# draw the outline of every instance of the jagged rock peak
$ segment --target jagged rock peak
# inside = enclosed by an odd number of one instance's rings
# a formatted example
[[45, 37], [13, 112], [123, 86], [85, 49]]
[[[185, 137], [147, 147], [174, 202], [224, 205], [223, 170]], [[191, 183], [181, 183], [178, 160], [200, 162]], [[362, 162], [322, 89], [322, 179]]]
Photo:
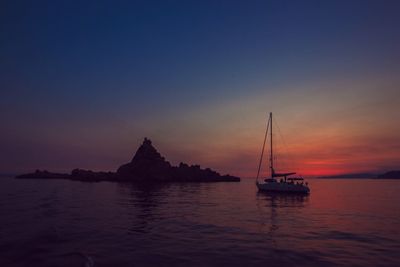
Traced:
[[131, 162], [134, 162], [140, 160], [164, 160], [164, 159], [154, 146], [152, 144], [151, 140], [147, 138], [144, 138], [144, 140], [142, 144], [138, 149], [135, 154]]

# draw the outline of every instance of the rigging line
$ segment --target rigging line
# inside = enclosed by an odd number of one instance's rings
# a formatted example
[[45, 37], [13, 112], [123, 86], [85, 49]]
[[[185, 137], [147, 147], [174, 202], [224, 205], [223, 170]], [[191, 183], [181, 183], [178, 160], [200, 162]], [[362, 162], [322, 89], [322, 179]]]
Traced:
[[264, 153], [265, 144], [267, 139], [268, 131], [270, 123], [271, 118], [269, 118], [267, 123], [267, 127], [262, 148], [261, 155], [258, 168], [257, 174], [256, 181], [258, 181], [260, 171], [263, 157]]
[[[275, 119], [273, 119], [276, 126], [277, 126], [278, 130], [278, 132], [282, 140], [285, 147], [284, 146], [284, 150], [285, 150], [287, 155], [290, 162], [289, 163], [294, 167], [295, 167], [294, 160], [293, 158], [288, 151], [288, 146], [281, 132], [279, 125]], [[297, 169], [296, 167], [295, 169]]]

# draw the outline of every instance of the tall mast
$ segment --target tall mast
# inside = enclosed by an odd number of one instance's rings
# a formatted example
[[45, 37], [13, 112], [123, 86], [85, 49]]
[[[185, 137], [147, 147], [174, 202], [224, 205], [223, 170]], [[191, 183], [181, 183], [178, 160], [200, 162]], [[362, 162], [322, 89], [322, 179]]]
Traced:
[[260, 175], [261, 166], [263, 158], [265, 145], [267, 140], [269, 127], [270, 122], [271, 118], [270, 117], [267, 123], [266, 131], [265, 133], [264, 140], [261, 153], [258, 169], [257, 174], [256, 180], [258, 183], [259, 173]]
[[273, 168], [273, 153], [272, 140], [273, 142], [272, 137], [272, 112], [270, 112], [270, 164], [271, 174], [271, 178], [273, 178], [274, 169]]

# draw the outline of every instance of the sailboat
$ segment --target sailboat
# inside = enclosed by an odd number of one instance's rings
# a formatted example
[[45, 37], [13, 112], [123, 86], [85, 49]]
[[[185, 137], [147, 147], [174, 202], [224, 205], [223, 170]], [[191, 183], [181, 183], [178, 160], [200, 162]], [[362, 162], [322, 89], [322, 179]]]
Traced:
[[[304, 182], [304, 179], [301, 177], [289, 177], [296, 174], [295, 172], [279, 173], [275, 172], [274, 166], [272, 140], [272, 111], [269, 116], [269, 117], [260, 159], [258, 169], [256, 181], [256, 185], [259, 191], [273, 192], [282, 193], [297, 193], [308, 194], [310, 193], [310, 189], [307, 182]], [[263, 182], [259, 182], [259, 176], [263, 158], [265, 145], [268, 134], [268, 130], [270, 133], [270, 156], [269, 160], [270, 164], [270, 177], [265, 179]], [[276, 178], [280, 178], [279, 180]]]

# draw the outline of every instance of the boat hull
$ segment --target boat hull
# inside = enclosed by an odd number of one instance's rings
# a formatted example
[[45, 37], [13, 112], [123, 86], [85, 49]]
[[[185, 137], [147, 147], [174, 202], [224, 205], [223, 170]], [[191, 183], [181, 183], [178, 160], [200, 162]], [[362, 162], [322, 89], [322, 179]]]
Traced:
[[256, 184], [259, 190], [259, 191], [272, 192], [293, 193], [309, 194], [310, 190], [308, 186], [303, 184], [299, 184], [282, 182], [271, 182], [259, 183], [257, 182]]

